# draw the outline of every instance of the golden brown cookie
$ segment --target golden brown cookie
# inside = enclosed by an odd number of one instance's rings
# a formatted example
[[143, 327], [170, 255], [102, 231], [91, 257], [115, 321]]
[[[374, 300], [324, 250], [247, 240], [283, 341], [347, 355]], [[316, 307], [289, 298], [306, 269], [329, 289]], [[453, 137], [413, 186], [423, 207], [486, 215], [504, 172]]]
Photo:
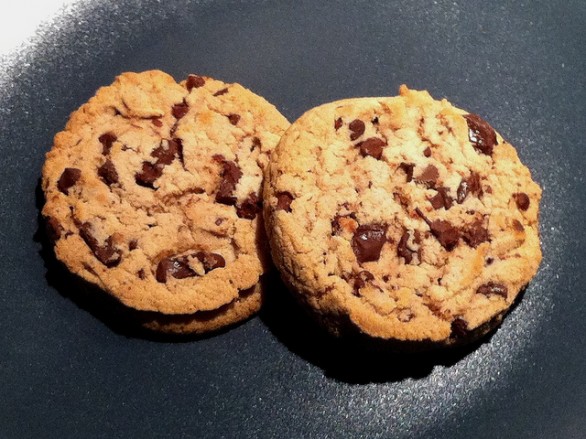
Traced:
[[270, 153], [289, 123], [270, 103], [237, 84], [229, 84], [207, 77], [192, 75], [180, 84], [162, 71], [149, 71], [141, 73], [123, 73], [110, 86], [101, 88], [91, 99], [72, 115], [64, 131], [56, 135], [53, 148], [46, 156], [42, 184], [46, 199], [43, 213], [55, 243], [55, 255], [74, 273], [105, 290], [131, 309], [153, 312], [149, 327], [174, 332], [202, 332], [219, 328], [246, 318], [259, 309], [261, 292], [257, 285], [265, 269], [266, 257], [261, 210], [261, 184]]
[[273, 153], [264, 185], [264, 214], [273, 257], [285, 281], [308, 308], [335, 334], [349, 328], [377, 339], [409, 342], [422, 345], [447, 345], [471, 340], [498, 324], [521, 290], [536, 273], [541, 259], [538, 231], [538, 211], [541, 191], [513, 148], [480, 117], [455, 108], [447, 100], [435, 101], [426, 91], [413, 91], [402, 85], [399, 97], [350, 99], [326, 104], [310, 110], [292, 124]]

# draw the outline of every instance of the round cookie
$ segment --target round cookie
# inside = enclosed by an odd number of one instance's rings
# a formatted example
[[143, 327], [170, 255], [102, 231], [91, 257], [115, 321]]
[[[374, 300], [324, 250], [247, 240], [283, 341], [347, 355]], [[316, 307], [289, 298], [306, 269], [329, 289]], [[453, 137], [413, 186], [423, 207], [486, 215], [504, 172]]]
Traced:
[[496, 327], [521, 290], [535, 274], [542, 258], [538, 233], [538, 210], [541, 191], [513, 148], [480, 117], [456, 108], [445, 100], [435, 101], [426, 91], [413, 91], [402, 85], [398, 98], [361, 98], [338, 101], [309, 110], [287, 130], [273, 153], [264, 184], [264, 217], [273, 257], [285, 282], [322, 323], [334, 334], [349, 332], [367, 335], [372, 339], [394, 341], [400, 346], [431, 347], [468, 342]]
[[266, 268], [268, 252], [264, 236], [261, 211], [261, 184], [270, 153], [289, 123], [270, 103], [237, 84], [229, 84], [207, 77], [191, 75], [179, 85], [171, 76], [159, 71], [123, 73], [110, 86], [99, 89], [94, 97], [72, 114], [64, 130], [55, 136], [54, 145], [46, 157], [42, 181], [46, 202], [42, 212], [55, 243], [55, 255], [74, 273], [105, 290], [130, 308], [146, 312], [145, 326], [169, 332], [203, 332], [216, 329], [249, 317], [259, 309], [261, 300], [260, 278]]

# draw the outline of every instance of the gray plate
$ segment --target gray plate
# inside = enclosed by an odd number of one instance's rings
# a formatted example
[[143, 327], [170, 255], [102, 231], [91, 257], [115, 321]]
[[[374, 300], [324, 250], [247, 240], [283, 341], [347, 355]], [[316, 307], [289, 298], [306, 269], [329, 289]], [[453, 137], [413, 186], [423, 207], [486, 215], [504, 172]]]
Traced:
[[[0, 437], [276, 437], [583, 438], [586, 431], [585, 326], [586, 192], [584, 188], [586, 113], [586, 1], [471, 1], [241, 2], [227, 1], [169, 2], [126, 0], [85, 2], [43, 29], [32, 48], [1, 59], [0, 123], [0, 267], [3, 278], [0, 299]], [[226, 332], [199, 340], [168, 341], [133, 332], [121, 322], [115, 305], [105, 298], [86, 299], [79, 291], [86, 289], [56, 264], [38, 229], [38, 181], [43, 158], [70, 113], [121, 71], [160, 68], [182, 79], [191, 71], [241, 83], [270, 100], [292, 121], [313, 105], [344, 97], [395, 94], [401, 82], [422, 89], [484, 116], [513, 144], [544, 189], [541, 221], [544, 261], [521, 301], [492, 338], [461, 353], [413, 358], [368, 355], [328, 340], [307, 322], [274, 281], [271, 301], [264, 314]]]

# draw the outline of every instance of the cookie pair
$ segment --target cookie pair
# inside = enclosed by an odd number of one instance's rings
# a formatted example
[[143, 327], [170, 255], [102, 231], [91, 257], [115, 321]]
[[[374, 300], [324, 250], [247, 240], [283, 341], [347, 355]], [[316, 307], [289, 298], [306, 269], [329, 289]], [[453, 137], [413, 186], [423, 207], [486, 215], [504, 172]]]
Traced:
[[260, 278], [270, 264], [267, 241], [284, 281], [315, 316], [334, 333], [355, 332], [387, 340], [450, 344], [484, 333], [498, 323], [523, 286], [535, 274], [541, 258], [537, 227], [540, 191], [510, 145], [479, 117], [457, 109], [446, 101], [436, 102], [426, 93], [402, 89], [399, 97], [350, 99], [311, 109], [291, 126], [269, 102], [238, 85], [192, 75], [179, 84], [164, 72], [124, 73], [73, 114], [64, 131], [58, 134], [43, 169], [44, 212], [57, 256], [73, 272], [118, 298], [125, 306], [141, 312], [143, 325], [155, 330], [178, 333], [211, 331], [254, 315], [261, 305]]

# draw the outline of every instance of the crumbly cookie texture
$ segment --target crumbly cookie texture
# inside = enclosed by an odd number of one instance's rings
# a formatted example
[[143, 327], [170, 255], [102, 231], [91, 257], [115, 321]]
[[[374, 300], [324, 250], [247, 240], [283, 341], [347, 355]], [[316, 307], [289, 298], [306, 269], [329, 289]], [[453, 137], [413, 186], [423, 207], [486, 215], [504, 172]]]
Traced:
[[99, 89], [94, 97], [72, 114], [64, 131], [57, 134], [44, 166], [42, 184], [46, 199], [43, 212], [51, 237], [55, 240], [55, 255], [74, 273], [103, 289], [132, 309], [161, 313], [157, 320], [165, 321], [165, 315], [181, 315], [184, 322], [191, 316], [194, 323], [176, 326], [182, 331], [201, 332], [241, 320], [256, 312], [260, 305], [260, 289], [255, 287], [265, 269], [268, 256], [263, 230], [261, 210], [261, 184], [270, 153], [289, 123], [270, 103], [237, 84], [229, 84], [207, 77], [191, 75], [179, 85], [171, 76], [159, 71], [120, 74], [112, 85]]
[[515, 150], [484, 119], [454, 107], [446, 100], [436, 101], [426, 91], [413, 91], [402, 85], [399, 97], [350, 99], [326, 104], [310, 110], [292, 124], [273, 153], [264, 184], [264, 217], [273, 256], [284, 280], [297, 295], [332, 332], [341, 333], [350, 328], [373, 338], [436, 345], [448, 345], [468, 341], [486, 332], [498, 324], [521, 290], [536, 273], [541, 260], [538, 226], [538, 212], [541, 190], [519, 159]]

